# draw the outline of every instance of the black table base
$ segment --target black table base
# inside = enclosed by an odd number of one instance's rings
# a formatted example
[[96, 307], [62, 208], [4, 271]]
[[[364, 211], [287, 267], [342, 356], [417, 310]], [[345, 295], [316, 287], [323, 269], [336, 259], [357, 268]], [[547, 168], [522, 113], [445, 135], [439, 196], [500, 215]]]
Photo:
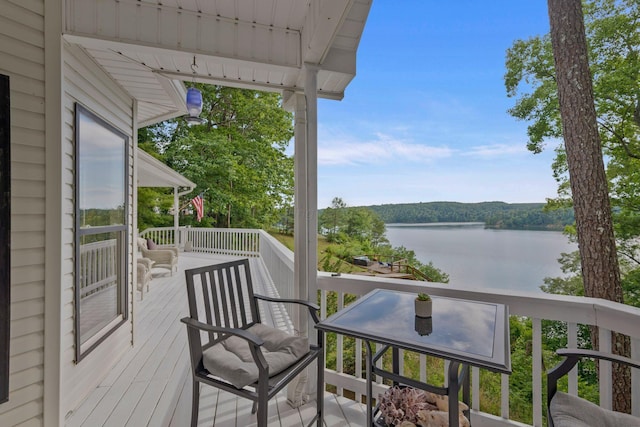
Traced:
[[[448, 387], [440, 387], [399, 375], [399, 349], [389, 345], [384, 345], [382, 349], [376, 352], [372, 348], [372, 341], [364, 340], [366, 351], [366, 362], [367, 384], [366, 390], [367, 406], [367, 426], [383, 427], [387, 426], [378, 416], [379, 403], [374, 409], [372, 405], [373, 399], [373, 379], [375, 375], [392, 380], [394, 385], [408, 386], [448, 397], [449, 427], [459, 427], [459, 409], [458, 398], [459, 392], [462, 388], [462, 401], [470, 408], [470, 378], [469, 365], [454, 361], [449, 361], [448, 378]], [[380, 368], [375, 365], [390, 348], [392, 352], [392, 372]], [[462, 411], [471, 424], [470, 409]]]

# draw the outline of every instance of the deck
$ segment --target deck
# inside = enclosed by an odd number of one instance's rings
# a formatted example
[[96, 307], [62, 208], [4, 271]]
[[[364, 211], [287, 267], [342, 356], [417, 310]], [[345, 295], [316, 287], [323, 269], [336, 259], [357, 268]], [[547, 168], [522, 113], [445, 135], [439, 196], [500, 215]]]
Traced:
[[[189, 253], [181, 253], [178, 271], [171, 276], [167, 270], [155, 269], [149, 292], [141, 301], [139, 292], [135, 292], [134, 326], [135, 344], [77, 409], [67, 416], [66, 423], [67, 427], [124, 426], [189, 426], [191, 405], [191, 386], [189, 358], [184, 325], [178, 320], [188, 313], [184, 269], [226, 261], [235, 257]], [[199, 426], [255, 426], [255, 417], [250, 414], [251, 402], [209, 387], [203, 387], [201, 393]], [[363, 406], [342, 397], [325, 393], [325, 426], [357, 426], [366, 424]], [[283, 427], [307, 425], [315, 413], [315, 401], [297, 409], [291, 408], [286, 401], [286, 395], [282, 393], [269, 403], [270, 424]], [[265, 280], [264, 268], [260, 258], [251, 258], [251, 264], [256, 292], [273, 295], [273, 286]], [[278, 313], [267, 313], [266, 318], [278, 319]]]

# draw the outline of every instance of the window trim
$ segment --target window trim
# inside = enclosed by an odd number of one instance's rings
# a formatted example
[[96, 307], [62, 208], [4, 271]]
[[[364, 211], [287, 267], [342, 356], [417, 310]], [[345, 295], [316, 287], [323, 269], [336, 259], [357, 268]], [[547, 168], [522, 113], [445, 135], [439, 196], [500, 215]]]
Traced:
[[[129, 173], [130, 163], [130, 155], [129, 136], [79, 103], [75, 101], [74, 134], [74, 171], [74, 212], [75, 216], [74, 227], [75, 241], [74, 258], [74, 328], [75, 350], [75, 363], [79, 363], [86, 356], [94, 350], [121, 326], [127, 322], [129, 311], [129, 267], [128, 258], [130, 219], [129, 197], [131, 181]], [[122, 139], [124, 146], [124, 225], [97, 226], [90, 229], [80, 227], [80, 201], [80, 121], [81, 115], [88, 116], [98, 124]], [[83, 236], [106, 233], [111, 232], [121, 232], [120, 255], [117, 261], [119, 265], [118, 272], [118, 279], [121, 284], [118, 297], [121, 302], [122, 313], [114, 317], [103, 329], [87, 339], [85, 343], [81, 344], [80, 325], [80, 267], [80, 243]]]
[[10, 363], [10, 335], [11, 283], [10, 277], [11, 239], [11, 163], [10, 150], [11, 146], [10, 129], [10, 85], [9, 76], [0, 74], [0, 404], [9, 401]]

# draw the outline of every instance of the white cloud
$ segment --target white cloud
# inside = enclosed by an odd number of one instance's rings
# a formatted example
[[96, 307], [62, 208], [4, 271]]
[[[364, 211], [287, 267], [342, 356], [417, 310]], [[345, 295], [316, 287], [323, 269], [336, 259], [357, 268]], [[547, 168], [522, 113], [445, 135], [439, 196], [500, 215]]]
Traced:
[[451, 157], [456, 151], [447, 147], [438, 147], [414, 143], [381, 133], [377, 133], [372, 139], [360, 141], [345, 135], [321, 135], [318, 150], [318, 164], [323, 165], [334, 165], [379, 164], [401, 161], [406, 162], [422, 162]]
[[490, 145], [482, 145], [469, 147], [468, 151], [461, 154], [464, 156], [468, 156], [488, 158], [510, 156], [520, 154], [530, 154], [525, 145], [523, 144], [514, 145], [502, 144], [492, 144]]

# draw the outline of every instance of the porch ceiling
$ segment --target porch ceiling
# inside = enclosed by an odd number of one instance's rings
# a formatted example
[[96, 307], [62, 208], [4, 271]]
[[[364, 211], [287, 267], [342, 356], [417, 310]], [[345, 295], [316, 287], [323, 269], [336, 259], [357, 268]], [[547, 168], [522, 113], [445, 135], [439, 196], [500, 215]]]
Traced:
[[[318, 97], [341, 99], [356, 70], [356, 52], [372, 0], [134, 0], [68, 0], [65, 15], [65, 40], [81, 45], [95, 61], [138, 101], [139, 124], [145, 125], [185, 113], [183, 81], [195, 81], [270, 91], [304, 91], [303, 65], [308, 64], [318, 67]], [[192, 67], [195, 56], [197, 66], [194, 74]]]
[[191, 191], [196, 188], [196, 184], [192, 182], [177, 172], [141, 149], [137, 149], [138, 163], [138, 170], [137, 168], [138, 178], [137, 185], [140, 187], [186, 187]]

